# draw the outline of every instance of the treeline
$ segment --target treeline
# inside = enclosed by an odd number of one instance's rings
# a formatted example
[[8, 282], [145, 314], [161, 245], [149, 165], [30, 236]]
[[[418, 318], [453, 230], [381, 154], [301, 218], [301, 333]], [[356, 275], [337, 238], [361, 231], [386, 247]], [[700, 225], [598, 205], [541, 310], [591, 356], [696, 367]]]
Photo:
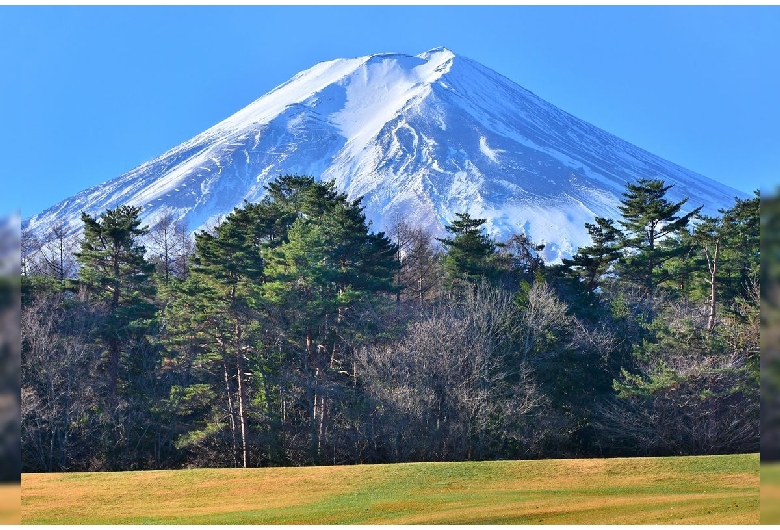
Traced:
[[705, 454], [759, 451], [759, 197], [740, 201], [716, 217], [680, 213], [685, 202], [669, 202], [662, 180], [642, 180], [627, 186], [620, 206], [621, 218], [586, 224], [593, 243], [559, 265], [546, 265], [539, 255], [543, 249], [520, 233], [499, 244], [484, 233], [482, 220], [460, 213], [440, 239], [400, 221], [388, 234], [372, 232], [360, 203], [309, 177], [283, 176], [268, 186], [265, 200], [236, 209], [215, 226], [192, 237], [169, 215], [150, 228], [140, 226], [138, 208], [123, 206], [94, 217], [83, 213], [84, 232], [76, 252], [70, 254], [65, 227], [55, 227], [45, 242], [23, 233], [22, 372], [22, 456], [24, 471], [152, 469], [191, 466], [259, 466], [591, 456]]

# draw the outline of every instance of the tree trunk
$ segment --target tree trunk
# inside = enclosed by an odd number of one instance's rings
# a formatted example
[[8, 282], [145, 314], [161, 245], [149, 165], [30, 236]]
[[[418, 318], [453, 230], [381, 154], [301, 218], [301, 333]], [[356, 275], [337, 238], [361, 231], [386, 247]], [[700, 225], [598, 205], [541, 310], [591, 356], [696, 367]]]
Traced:
[[164, 280], [166, 284], [169, 282], [170, 263], [169, 262], [169, 243], [167, 233], [167, 229], [166, 229], [164, 244], [163, 253], [164, 251]]
[[[120, 345], [118, 337], [116, 335], [117, 330], [113, 329], [108, 340], [109, 354], [109, 399], [112, 406], [115, 406], [117, 401], [118, 376], [120, 361]], [[120, 279], [119, 246], [119, 242], [114, 242], [114, 251], [112, 259], [113, 281], [113, 287], [110, 311], [111, 316], [114, 317], [119, 306], [120, 299], [119, 284]]]
[[230, 421], [232, 440], [232, 447], [233, 463], [234, 467], [238, 467], [236, 458], [237, 452], [236, 426], [235, 421], [235, 415], [232, 394], [230, 386], [227, 362], [226, 362], [223, 351], [223, 362], [224, 378], [226, 389], [226, 394], [228, 406], [228, 410]]
[[118, 338], [111, 336], [108, 341], [109, 357], [109, 366], [108, 370], [109, 374], [109, 401], [112, 406], [116, 405], [118, 394], [118, 376], [120, 360], [120, 348]]
[[712, 331], [715, 327], [716, 305], [716, 285], [717, 283], [716, 278], [718, 262], [719, 246], [719, 240], [715, 245], [714, 253], [711, 261], [708, 254], [708, 262], [711, 276], [710, 277], [711, 290], [709, 308], [709, 317], [707, 327], [708, 331]]
[[318, 414], [322, 414], [319, 410], [319, 398], [318, 389], [319, 369], [315, 367], [315, 374], [314, 383], [312, 389], [313, 396], [312, 401], [312, 416], [310, 425], [312, 462], [317, 463], [319, 459], [319, 443]]
[[241, 441], [242, 463], [244, 468], [248, 467], [248, 456], [246, 427], [245, 396], [245, 391], [243, 383], [243, 374], [244, 370], [243, 363], [243, 357], [241, 347], [242, 335], [242, 331], [239, 319], [235, 319], [234, 331], [236, 343], [237, 396], [238, 400], [239, 416]]
[[322, 453], [322, 442], [324, 434], [325, 417], [326, 413], [325, 401], [325, 397], [321, 395], [320, 398], [319, 412], [320, 414], [318, 424], [317, 448], [317, 452], [318, 458]]
[[237, 386], [238, 406], [239, 410], [238, 413], [240, 424], [241, 447], [242, 455], [242, 463], [244, 468], [248, 468], [248, 454], [246, 428], [246, 416], [244, 404], [245, 399], [244, 395], [243, 376], [243, 364], [241, 361], [241, 355], [240, 351], [237, 355]]
[[656, 236], [655, 229], [655, 223], [654, 221], [650, 223], [650, 228], [648, 232], [649, 245], [648, 260], [647, 282], [646, 286], [648, 295], [652, 296], [654, 293], [654, 289], [653, 274], [655, 266], [655, 240]]
[[318, 450], [319, 444], [318, 437], [317, 420], [319, 412], [319, 399], [318, 388], [319, 372], [318, 363], [314, 356], [311, 330], [307, 328], [306, 335], [306, 350], [308, 366], [307, 367], [307, 376], [309, 368], [314, 370], [314, 379], [309, 385], [309, 401], [312, 405], [311, 414], [311, 418], [309, 427], [311, 439], [311, 444], [310, 448], [312, 461], [315, 464], [318, 460]]

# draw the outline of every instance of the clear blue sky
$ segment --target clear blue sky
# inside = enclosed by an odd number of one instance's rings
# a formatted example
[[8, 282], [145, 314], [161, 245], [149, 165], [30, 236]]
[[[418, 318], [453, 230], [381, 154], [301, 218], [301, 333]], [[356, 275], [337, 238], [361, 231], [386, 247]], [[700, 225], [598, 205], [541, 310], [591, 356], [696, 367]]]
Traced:
[[747, 192], [780, 184], [780, 6], [739, 7], [717, 6], [573, 6], [443, 6], [423, 7], [401, 6], [248, 6], [226, 7], [192, 6], [79, 6], [0, 6], [0, 214], [21, 210], [23, 219], [92, 185], [112, 179], [217, 123], [299, 72], [323, 60], [385, 52], [416, 54], [440, 45], [486, 65], [566, 111], [673, 162]]

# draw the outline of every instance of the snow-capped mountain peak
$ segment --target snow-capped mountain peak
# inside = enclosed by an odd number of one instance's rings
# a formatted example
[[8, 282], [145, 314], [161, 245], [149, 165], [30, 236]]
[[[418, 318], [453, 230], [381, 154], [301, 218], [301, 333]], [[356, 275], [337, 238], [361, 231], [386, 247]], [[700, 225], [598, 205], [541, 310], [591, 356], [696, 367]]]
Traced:
[[95, 215], [122, 204], [140, 205], [145, 223], [152, 224], [167, 211], [186, 221], [190, 230], [200, 230], [245, 201], [261, 200], [266, 184], [281, 174], [306, 174], [334, 182], [352, 197], [363, 196], [367, 215], [376, 230], [387, 230], [398, 218], [420, 224], [439, 234], [459, 211], [487, 219], [489, 232], [500, 240], [518, 231], [547, 246], [545, 258], [554, 262], [589, 242], [583, 225], [597, 216], [613, 217], [626, 182], [641, 178], [660, 178], [675, 185], [670, 198], [690, 197], [691, 208], [703, 204], [711, 214], [744, 194], [653, 155], [564, 112], [487, 67], [440, 47], [414, 56], [386, 53], [323, 62], [303, 71], [213, 127], [124, 175], [86, 190], [26, 220], [25, 225], [42, 235], [55, 223], [63, 220], [75, 231], [80, 228], [80, 211]]

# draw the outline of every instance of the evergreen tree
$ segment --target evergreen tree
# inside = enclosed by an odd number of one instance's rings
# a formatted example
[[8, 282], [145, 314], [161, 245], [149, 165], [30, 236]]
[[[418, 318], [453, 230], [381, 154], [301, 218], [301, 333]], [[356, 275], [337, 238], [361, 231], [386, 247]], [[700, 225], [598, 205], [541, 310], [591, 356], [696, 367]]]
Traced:
[[652, 294], [658, 285], [669, 279], [670, 275], [663, 267], [665, 262], [678, 255], [683, 249], [673, 244], [664, 244], [665, 239], [676, 236], [681, 229], [685, 228], [693, 217], [699, 213], [702, 206], [684, 215], [677, 215], [688, 199], [675, 203], [666, 200], [666, 193], [673, 185], [665, 185], [662, 180], [639, 179], [635, 184], [628, 183], [619, 207], [623, 219], [618, 221], [623, 227], [621, 246], [624, 251], [622, 273], [625, 279], [636, 282], [647, 294]]
[[599, 217], [595, 217], [596, 224], [586, 223], [585, 226], [592, 241], [590, 246], [579, 248], [576, 254], [570, 259], [563, 259], [564, 267], [582, 279], [588, 293], [593, 293], [599, 285], [599, 280], [619, 258], [620, 254], [619, 244], [621, 233], [614, 225], [614, 220]]
[[756, 189], [754, 198], [748, 199], [742, 199], [736, 198], [734, 206], [721, 212], [723, 216], [722, 229], [724, 239], [723, 260], [722, 265], [724, 296], [729, 299], [739, 298], [744, 299], [749, 298], [752, 285], [757, 282], [760, 272], [761, 255], [760, 250], [761, 233], [760, 226], [760, 193]]
[[497, 247], [496, 243], [485, 234], [482, 227], [487, 219], [472, 219], [468, 213], [455, 213], [457, 219], [444, 228], [453, 236], [446, 238], [437, 238], [445, 247], [446, 253], [442, 260], [443, 269], [448, 283], [452, 286], [462, 282], [475, 282], [483, 278], [490, 280], [495, 279], [498, 272], [494, 263]]
[[695, 251], [696, 258], [689, 260], [689, 267], [700, 269], [699, 279], [692, 288], [703, 292], [703, 296], [708, 299], [708, 322], [707, 327], [710, 331], [715, 327], [719, 305], [727, 302], [722, 309], [727, 309], [739, 300], [745, 301], [751, 298], [752, 286], [758, 282], [760, 254], [759, 243], [759, 203], [758, 195], [754, 199], [744, 200], [737, 198], [735, 204], [731, 209], [720, 209], [721, 217], [700, 216], [691, 236], [691, 246]]
[[194, 425], [186, 426], [178, 442], [178, 446], [192, 449], [195, 453], [215, 445], [221, 448], [227, 435], [227, 458], [221, 461], [223, 465], [249, 467], [250, 430], [249, 417], [263, 410], [261, 341], [263, 314], [257, 289], [263, 277], [264, 265], [260, 252], [259, 226], [254, 215], [256, 208], [246, 205], [234, 210], [215, 230], [213, 234], [202, 232], [195, 235], [195, 250], [189, 279], [175, 285], [176, 292], [166, 311], [166, 323], [171, 333], [170, 342], [184, 373], [179, 374], [180, 383], [171, 389], [169, 408], [188, 418], [194, 408], [200, 411], [201, 416]]
[[276, 200], [283, 211], [294, 213], [294, 220], [284, 238], [284, 242], [269, 253], [266, 281], [263, 287], [267, 300], [278, 308], [276, 317], [283, 319], [284, 332], [292, 349], [303, 353], [301, 371], [309, 405], [309, 433], [311, 458], [316, 462], [323, 451], [323, 439], [334, 404], [332, 399], [338, 386], [338, 374], [349, 374], [353, 362], [352, 355], [353, 337], [369, 330], [371, 322], [361, 318], [364, 308], [374, 306], [383, 293], [393, 294], [397, 289], [393, 282], [398, 265], [395, 256], [396, 248], [383, 233], [371, 234], [360, 204], [361, 199], [349, 201], [344, 194], [336, 193], [332, 183], [318, 184], [308, 177], [286, 177], [269, 186], [272, 200]]
[[91, 305], [94, 316], [91, 341], [98, 349], [100, 359], [96, 369], [106, 375], [97, 381], [98, 388], [104, 385], [97, 406], [99, 427], [92, 441], [92, 466], [101, 469], [126, 469], [154, 466], [149, 428], [156, 420], [150, 410], [156, 397], [156, 373], [160, 360], [160, 351], [153, 338], [156, 334], [155, 286], [151, 276], [154, 267], [144, 259], [145, 249], [140, 242], [147, 229], [141, 226], [139, 207], [121, 206], [107, 211], [96, 218], [82, 212], [84, 234], [80, 251], [75, 256], [80, 265], [78, 276], [83, 295]]
[[498, 250], [497, 255], [490, 258], [497, 271], [503, 273], [505, 277], [504, 285], [513, 288], [520, 282], [533, 280], [537, 275], [544, 272], [545, 268], [544, 260], [540, 254], [545, 248], [545, 244], [536, 244], [524, 234], [513, 234], [505, 243], [497, 244]]
[[[196, 249], [188, 281], [175, 282], [176, 293], [166, 310], [166, 324], [170, 332], [169, 343], [176, 352], [177, 384], [173, 387], [167, 406], [181, 423], [178, 446], [190, 450], [194, 458], [229, 465], [247, 466], [284, 460], [283, 450], [293, 455], [299, 448], [285, 445], [302, 439], [294, 434], [303, 421], [308, 422], [309, 461], [319, 461], [325, 434], [336, 410], [339, 387], [354, 386], [354, 373], [342, 381], [352, 365], [351, 350], [356, 335], [368, 331], [372, 321], [363, 319], [364, 307], [383, 293], [394, 293], [395, 248], [383, 234], [370, 233], [360, 204], [335, 191], [334, 183], [317, 184], [312, 178], [287, 175], [270, 184], [265, 200], [235, 209], [213, 232], [196, 234]], [[235, 457], [223, 459], [219, 451]]]
[[94, 301], [104, 305], [106, 318], [98, 331], [107, 351], [108, 392], [111, 401], [116, 402], [123, 347], [127, 347], [142, 339], [155, 312], [153, 303], [154, 285], [150, 277], [154, 267], [144, 259], [145, 248], [138, 242], [148, 229], [140, 226], [140, 207], [120, 206], [113, 210], [109, 209], [97, 219], [83, 212], [84, 234], [80, 252], [75, 254], [80, 266], [78, 279]]

